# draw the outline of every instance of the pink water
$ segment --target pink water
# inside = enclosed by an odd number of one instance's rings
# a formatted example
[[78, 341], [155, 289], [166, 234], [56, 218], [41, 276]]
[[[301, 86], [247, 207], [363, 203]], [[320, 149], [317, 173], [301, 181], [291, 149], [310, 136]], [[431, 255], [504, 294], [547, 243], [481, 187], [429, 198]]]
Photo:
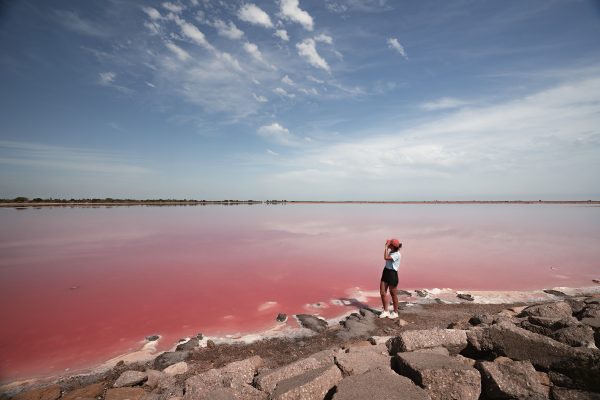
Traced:
[[0, 368], [0, 381], [53, 374], [85, 368], [139, 347], [142, 339], [149, 334], [162, 334], [162, 348], [170, 347], [178, 338], [197, 333], [220, 335], [258, 331], [272, 327], [277, 313], [307, 312], [306, 304], [319, 302], [330, 305], [320, 313], [329, 317], [349, 310], [331, 305], [330, 300], [349, 297], [349, 289], [378, 290], [384, 240], [395, 235], [404, 242], [399, 287], [411, 288], [449, 287], [459, 289], [535, 289], [558, 286], [589, 286], [600, 274], [600, 207], [554, 205], [278, 205], [183, 207], [52, 208], [19, 210], [0, 209]]

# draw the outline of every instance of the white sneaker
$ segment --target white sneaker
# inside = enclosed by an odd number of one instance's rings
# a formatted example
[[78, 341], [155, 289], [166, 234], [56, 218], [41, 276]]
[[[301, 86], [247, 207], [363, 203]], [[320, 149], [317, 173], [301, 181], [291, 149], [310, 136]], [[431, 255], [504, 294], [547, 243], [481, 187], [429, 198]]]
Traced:
[[393, 311], [390, 313], [389, 314], [388, 318], [390, 319], [394, 319], [398, 318], [398, 313]]
[[389, 318], [390, 314], [387, 310], [383, 311], [379, 316], [379, 318]]

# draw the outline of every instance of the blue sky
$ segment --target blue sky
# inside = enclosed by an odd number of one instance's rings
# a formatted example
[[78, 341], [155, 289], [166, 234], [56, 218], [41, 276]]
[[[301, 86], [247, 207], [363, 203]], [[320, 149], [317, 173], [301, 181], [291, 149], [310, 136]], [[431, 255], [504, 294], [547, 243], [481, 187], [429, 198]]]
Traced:
[[191, 0], [146, 2], [122, 1], [31, 1], [0, 2], [0, 196], [238, 199], [408, 200], [463, 199], [587, 199], [600, 197], [600, 8], [598, 1], [437, 1], [329, 0], [215, 1]]

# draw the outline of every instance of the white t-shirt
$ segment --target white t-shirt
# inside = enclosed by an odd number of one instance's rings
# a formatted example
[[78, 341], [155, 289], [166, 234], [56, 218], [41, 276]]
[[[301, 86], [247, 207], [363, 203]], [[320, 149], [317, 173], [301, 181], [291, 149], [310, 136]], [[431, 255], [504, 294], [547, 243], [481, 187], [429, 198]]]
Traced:
[[399, 251], [391, 253], [389, 255], [391, 258], [391, 260], [386, 260], [385, 268], [390, 269], [397, 271], [398, 271], [401, 259], [401, 254]]

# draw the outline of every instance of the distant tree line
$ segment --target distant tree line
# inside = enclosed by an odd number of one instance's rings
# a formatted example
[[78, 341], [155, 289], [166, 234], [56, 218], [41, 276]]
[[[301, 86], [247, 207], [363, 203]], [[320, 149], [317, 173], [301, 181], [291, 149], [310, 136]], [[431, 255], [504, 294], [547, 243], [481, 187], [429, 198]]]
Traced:
[[162, 203], [209, 204], [260, 204], [264, 203], [271, 204], [276, 204], [287, 203], [287, 200], [268, 200], [264, 202], [260, 200], [239, 200], [235, 199], [217, 200], [174, 199], [137, 199], [101, 198], [81, 198], [77, 199], [73, 198], [69, 199], [43, 198], [38, 197], [31, 199], [27, 197], [20, 196], [10, 199], [0, 199], [0, 203], [9, 203], [32, 204], [40, 203], [67, 204], [90, 204], [99, 203], [108, 204], [112, 203], [127, 204]]

